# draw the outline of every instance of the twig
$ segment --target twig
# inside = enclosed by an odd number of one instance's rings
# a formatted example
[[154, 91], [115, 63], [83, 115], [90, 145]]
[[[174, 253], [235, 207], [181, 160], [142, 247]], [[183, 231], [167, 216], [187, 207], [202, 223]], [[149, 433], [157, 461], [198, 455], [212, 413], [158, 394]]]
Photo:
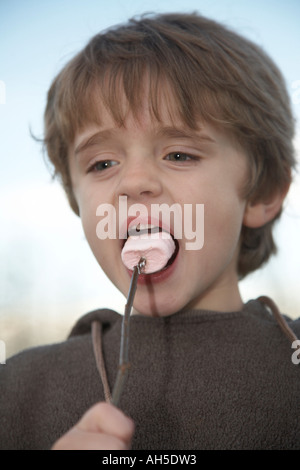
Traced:
[[142, 270], [145, 266], [146, 262], [145, 258], [141, 258], [136, 266], [134, 267], [129, 290], [123, 318], [122, 323], [121, 338], [120, 353], [118, 373], [117, 376], [112, 395], [112, 404], [118, 406], [120, 398], [128, 372], [130, 366], [128, 358], [129, 342], [129, 328], [130, 316], [137, 286], [138, 277]]

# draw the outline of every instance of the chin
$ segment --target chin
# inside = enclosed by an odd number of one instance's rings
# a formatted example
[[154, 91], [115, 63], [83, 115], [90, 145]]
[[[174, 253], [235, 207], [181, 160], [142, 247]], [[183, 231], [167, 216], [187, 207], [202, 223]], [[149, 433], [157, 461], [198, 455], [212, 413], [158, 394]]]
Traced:
[[184, 306], [179, 303], [177, 298], [175, 302], [171, 302], [169, 299], [164, 299], [160, 300], [160, 299], [142, 295], [139, 296], [137, 292], [136, 299], [134, 303], [134, 308], [136, 312], [142, 315], [152, 317], [162, 317], [169, 316], [181, 310]]

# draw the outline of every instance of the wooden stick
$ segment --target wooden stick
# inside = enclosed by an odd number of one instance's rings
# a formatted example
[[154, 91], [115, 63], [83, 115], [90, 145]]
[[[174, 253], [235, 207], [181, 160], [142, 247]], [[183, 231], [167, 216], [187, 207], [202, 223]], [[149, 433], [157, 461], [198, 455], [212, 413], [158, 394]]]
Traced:
[[145, 258], [141, 258], [138, 264], [134, 267], [129, 290], [123, 318], [122, 323], [121, 337], [120, 352], [118, 373], [117, 376], [112, 395], [112, 404], [118, 406], [121, 394], [123, 390], [125, 381], [127, 377], [129, 368], [130, 367], [128, 355], [129, 347], [129, 325], [131, 312], [135, 294], [137, 286], [138, 277], [142, 270], [145, 266], [146, 262]]

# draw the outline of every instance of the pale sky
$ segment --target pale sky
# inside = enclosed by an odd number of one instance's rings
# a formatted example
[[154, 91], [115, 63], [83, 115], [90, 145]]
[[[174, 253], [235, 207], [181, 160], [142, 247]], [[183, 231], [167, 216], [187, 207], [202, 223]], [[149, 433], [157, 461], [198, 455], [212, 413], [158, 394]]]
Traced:
[[[202, 0], [149, 0], [142, 1], [112, 0], [108, 2], [100, 0], [0, 0], [0, 156], [1, 160], [0, 251], [0, 339], [6, 342], [8, 351], [13, 352], [25, 346], [60, 339], [80, 315], [94, 308], [109, 307], [123, 312], [125, 299], [105, 277], [90, 252], [81, 229], [80, 221], [70, 210], [62, 190], [56, 182], [52, 182], [39, 145], [30, 137], [30, 129], [37, 136], [43, 136], [43, 115], [47, 90], [56, 73], [96, 33], [112, 25], [126, 21], [130, 17], [146, 12], [196, 11], [223, 22], [262, 46], [276, 62], [283, 72], [292, 101], [296, 118], [300, 119], [300, 63], [299, 56], [300, 30], [299, 26], [300, 4], [299, 0], [251, 0], [218, 0], [209, 2]], [[241, 287], [244, 301], [263, 294], [272, 296], [283, 312], [295, 317], [299, 316], [300, 308], [299, 269], [300, 261], [299, 237], [300, 229], [300, 182], [299, 177], [292, 186], [286, 205], [286, 212], [275, 231], [280, 253], [266, 268], [243, 281]], [[300, 131], [298, 130], [296, 145], [300, 154]]]

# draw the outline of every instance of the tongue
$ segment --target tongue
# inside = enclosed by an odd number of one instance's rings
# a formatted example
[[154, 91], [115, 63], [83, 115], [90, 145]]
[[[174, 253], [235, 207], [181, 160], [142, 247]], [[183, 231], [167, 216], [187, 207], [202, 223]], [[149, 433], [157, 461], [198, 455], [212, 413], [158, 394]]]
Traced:
[[127, 268], [132, 270], [138, 263], [141, 257], [146, 258], [146, 264], [143, 270], [143, 273], [150, 274], [158, 271], [164, 268], [175, 251], [175, 244], [170, 234], [162, 232], [152, 234], [144, 233], [138, 236], [130, 236], [127, 240], [122, 250], [121, 257], [123, 262]]

